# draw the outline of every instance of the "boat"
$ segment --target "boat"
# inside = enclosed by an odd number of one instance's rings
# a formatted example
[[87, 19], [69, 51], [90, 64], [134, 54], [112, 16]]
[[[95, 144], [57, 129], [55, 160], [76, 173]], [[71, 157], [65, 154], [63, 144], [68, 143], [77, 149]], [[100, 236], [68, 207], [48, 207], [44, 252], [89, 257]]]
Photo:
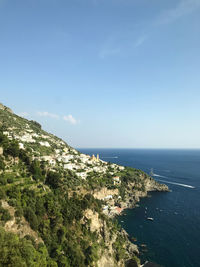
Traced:
[[137, 238], [133, 237], [130, 239], [135, 242], [137, 241]]
[[152, 217], [148, 217], [147, 220], [153, 221], [154, 219]]

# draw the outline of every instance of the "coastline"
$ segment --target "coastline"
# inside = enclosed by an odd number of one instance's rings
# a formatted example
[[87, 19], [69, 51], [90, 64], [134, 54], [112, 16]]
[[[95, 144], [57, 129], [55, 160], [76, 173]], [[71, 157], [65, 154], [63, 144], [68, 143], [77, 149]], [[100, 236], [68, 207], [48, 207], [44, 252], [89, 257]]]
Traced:
[[[150, 196], [148, 194], [151, 192], [171, 192], [168, 187], [164, 184], [160, 184], [153, 179], [151, 177], [151, 180], [156, 182], [156, 186], [153, 188], [151, 188], [151, 190], [143, 192], [139, 191], [135, 194], [130, 195], [130, 197], [127, 201], [122, 204], [124, 204], [123, 208], [121, 208], [119, 213], [117, 215], [116, 213], [111, 215], [111, 218], [115, 218], [116, 216], [120, 216], [124, 214], [122, 213], [129, 209], [133, 209], [137, 207], [138, 207], [139, 204], [136, 204], [140, 202], [141, 198], [145, 198]], [[126, 236], [129, 242], [135, 246], [136, 250], [137, 252], [138, 250], [138, 256], [140, 260], [140, 253], [141, 247], [137, 245], [134, 243], [135, 241], [131, 239], [130, 235], [128, 234], [126, 230], [122, 227], [122, 231], [126, 233]], [[142, 264], [138, 265], [140, 267], [164, 267], [162, 266], [150, 261], [147, 261]]]

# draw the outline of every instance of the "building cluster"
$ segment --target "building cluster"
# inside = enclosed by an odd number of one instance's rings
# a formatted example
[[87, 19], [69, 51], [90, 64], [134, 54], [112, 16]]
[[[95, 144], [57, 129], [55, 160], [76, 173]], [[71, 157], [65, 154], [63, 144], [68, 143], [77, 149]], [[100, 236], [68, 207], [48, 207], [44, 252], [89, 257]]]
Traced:
[[[62, 140], [44, 132], [43, 131], [35, 133], [33, 129], [27, 124], [23, 129], [15, 131], [16, 129], [13, 127], [8, 129], [4, 133], [10, 139], [14, 139], [18, 140], [20, 149], [24, 149], [29, 148], [29, 151], [33, 151], [32, 159], [34, 159], [45, 162], [50, 170], [56, 170], [59, 168], [75, 172], [77, 176], [82, 179], [86, 179], [89, 174], [93, 173], [95, 175], [99, 175], [110, 174], [112, 181], [113, 186], [114, 184], [116, 191], [121, 184], [121, 178], [118, 176], [116, 176], [119, 171], [123, 171], [125, 167], [112, 163], [108, 163], [100, 159], [99, 154], [90, 156], [79, 152], [69, 146]], [[116, 195], [111, 193], [103, 196], [102, 199], [106, 203], [103, 208], [103, 212], [109, 215], [118, 214], [121, 212], [122, 208], [116, 205], [116, 200], [118, 203], [121, 197], [119, 193]], [[0, 147], [0, 155], [4, 154], [3, 153], [3, 149], [4, 148]]]
[[[99, 158], [99, 154], [90, 156], [83, 154], [68, 146], [64, 141], [49, 134], [43, 132], [43, 131], [35, 133], [29, 124], [26, 124], [22, 130], [20, 131], [14, 127], [10, 128], [3, 133], [11, 139], [15, 139], [19, 141], [19, 145], [20, 149], [24, 149], [28, 147], [34, 151], [33, 159], [46, 162], [49, 166], [50, 169], [62, 168], [68, 170], [76, 172], [76, 175], [83, 179], [86, 179], [89, 173], [94, 172], [98, 174], [104, 174], [108, 172], [113, 176], [113, 185], [120, 185], [121, 181], [120, 181], [119, 177], [113, 175], [118, 171], [123, 169], [124, 167], [114, 164], [110, 164], [108, 169], [108, 163], [104, 161]], [[35, 148], [36, 143], [39, 147]], [[31, 146], [35, 146], [32, 149]]]

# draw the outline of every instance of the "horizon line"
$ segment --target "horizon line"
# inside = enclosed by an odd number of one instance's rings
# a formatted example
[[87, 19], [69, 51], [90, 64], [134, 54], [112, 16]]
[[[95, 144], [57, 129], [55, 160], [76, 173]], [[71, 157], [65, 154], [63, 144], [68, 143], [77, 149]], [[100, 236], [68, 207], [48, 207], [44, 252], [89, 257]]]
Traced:
[[147, 149], [152, 150], [200, 150], [200, 148], [144, 148], [140, 147], [142, 148], [126, 147], [73, 147], [76, 149], [141, 149], [145, 150], [143, 149], [149, 150]]

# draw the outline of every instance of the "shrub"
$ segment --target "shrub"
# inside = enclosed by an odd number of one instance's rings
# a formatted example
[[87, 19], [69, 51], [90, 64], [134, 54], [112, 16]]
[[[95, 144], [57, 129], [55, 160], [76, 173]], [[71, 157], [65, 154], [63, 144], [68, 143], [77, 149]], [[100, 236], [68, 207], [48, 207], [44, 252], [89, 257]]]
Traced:
[[33, 230], [37, 230], [38, 228], [38, 222], [37, 217], [33, 211], [30, 207], [27, 207], [25, 211], [25, 217], [28, 221], [29, 222], [31, 227]]
[[2, 157], [0, 157], [0, 170], [4, 170], [5, 168], [5, 164]]
[[3, 222], [7, 222], [8, 221], [12, 218], [8, 210], [4, 209], [5, 208], [0, 207], [0, 218]]
[[1, 188], [0, 189], [0, 199], [5, 199], [6, 197], [5, 191]]
[[53, 189], [55, 189], [59, 187], [60, 176], [59, 173], [51, 172], [50, 171], [47, 175], [46, 182], [46, 184], [50, 185]]

